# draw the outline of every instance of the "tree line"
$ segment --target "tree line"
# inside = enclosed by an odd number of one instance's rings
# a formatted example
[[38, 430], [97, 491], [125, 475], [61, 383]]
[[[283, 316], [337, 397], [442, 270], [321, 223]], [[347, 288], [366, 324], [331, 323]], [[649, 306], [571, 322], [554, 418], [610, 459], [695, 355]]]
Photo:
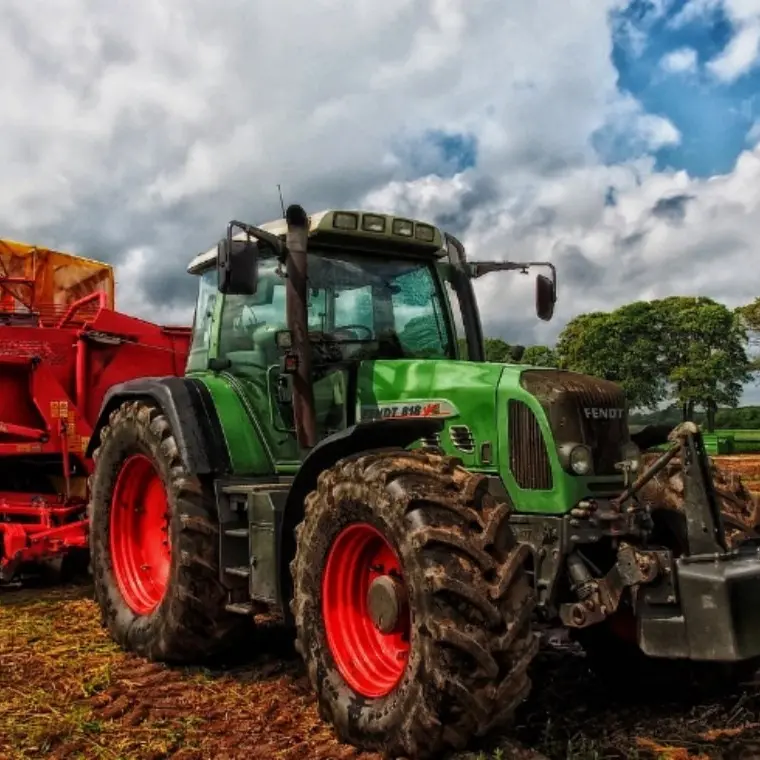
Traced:
[[573, 370], [619, 383], [626, 393], [631, 407], [643, 420], [666, 414], [670, 416], [660, 422], [691, 420], [702, 422], [709, 431], [718, 428], [760, 428], [760, 414], [757, 407], [737, 408], [745, 384], [751, 381], [760, 369], [760, 361], [752, 356], [760, 335], [760, 299], [734, 310], [707, 297], [672, 296], [663, 299], [632, 302], [609, 312], [594, 312], [576, 316], [563, 328], [555, 346], [515, 346], [497, 338], [485, 339], [486, 360], [516, 363]]

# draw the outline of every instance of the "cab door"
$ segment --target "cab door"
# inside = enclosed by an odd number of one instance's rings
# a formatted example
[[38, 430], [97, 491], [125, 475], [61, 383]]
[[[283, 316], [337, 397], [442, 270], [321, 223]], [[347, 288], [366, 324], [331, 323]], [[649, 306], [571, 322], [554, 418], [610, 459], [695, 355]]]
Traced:
[[[281, 352], [276, 343], [276, 332], [286, 329], [285, 279], [280, 276], [275, 258], [261, 258], [259, 269], [259, 285], [255, 296], [226, 296], [220, 309], [217, 356], [228, 364], [225, 374], [241, 394], [253, 422], [269, 450], [277, 468], [285, 472], [298, 467], [302, 454], [296, 439], [292, 405], [287, 393], [287, 385], [280, 373]], [[345, 385], [336, 372], [328, 372], [325, 376], [316, 379], [313, 386], [319, 438], [345, 427]], [[311, 293], [309, 307], [309, 330], [327, 331], [329, 317], [325, 294]]]

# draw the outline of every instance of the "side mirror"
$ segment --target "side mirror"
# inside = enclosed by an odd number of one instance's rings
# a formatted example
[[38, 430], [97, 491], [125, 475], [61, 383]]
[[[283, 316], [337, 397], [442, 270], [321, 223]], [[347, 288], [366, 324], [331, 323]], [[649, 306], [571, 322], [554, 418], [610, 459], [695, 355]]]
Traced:
[[547, 276], [539, 274], [536, 279], [536, 311], [538, 318], [544, 321], [548, 321], [552, 319], [554, 312], [554, 307], [557, 299], [555, 281]]
[[253, 295], [257, 292], [258, 278], [258, 244], [250, 238], [243, 240], [233, 240], [229, 232], [227, 237], [219, 242], [217, 252], [218, 291], [227, 295]]

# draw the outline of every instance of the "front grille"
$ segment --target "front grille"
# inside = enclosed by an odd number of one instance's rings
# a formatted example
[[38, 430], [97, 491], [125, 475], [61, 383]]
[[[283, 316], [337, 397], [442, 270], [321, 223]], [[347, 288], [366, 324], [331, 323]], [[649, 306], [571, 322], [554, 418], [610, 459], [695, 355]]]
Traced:
[[452, 425], [449, 429], [449, 433], [452, 443], [456, 448], [465, 453], [473, 453], [475, 450], [475, 442], [471, 431], [469, 427], [465, 425]]
[[627, 406], [624, 391], [615, 383], [571, 372], [556, 370], [528, 370], [521, 375], [521, 385], [540, 402], [546, 413], [557, 444], [569, 443], [584, 444], [590, 447], [594, 455], [594, 475], [612, 475], [619, 474], [613, 466], [620, 461], [621, 447], [628, 439]]
[[508, 406], [508, 421], [510, 464], [511, 471], [519, 487], [523, 489], [544, 490], [551, 490], [553, 484], [551, 467], [546, 444], [537, 420], [531, 409], [522, 401], [511, 399]]

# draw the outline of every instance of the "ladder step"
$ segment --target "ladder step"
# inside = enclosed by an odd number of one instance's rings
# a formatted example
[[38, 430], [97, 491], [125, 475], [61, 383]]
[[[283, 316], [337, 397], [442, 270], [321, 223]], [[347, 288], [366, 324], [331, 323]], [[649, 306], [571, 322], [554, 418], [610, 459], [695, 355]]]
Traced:
[[249, 603], [231, 603], [226, 605], [225, 604], [225, 609], [229, 612], [246, 615], [253, 615], [253, 605]]
[[224, 568], [224, 571], [229, 574], [241, 577], [250, 577], [250, 567], [246, 566], [235, 566], [233, 567], [228, 567]]
[[226, 529], [223, 533], [227, 536], [239, 538], [247, 538], [249, 535], [249, 530], [246, 528], [237, 528], [235, 529]]

